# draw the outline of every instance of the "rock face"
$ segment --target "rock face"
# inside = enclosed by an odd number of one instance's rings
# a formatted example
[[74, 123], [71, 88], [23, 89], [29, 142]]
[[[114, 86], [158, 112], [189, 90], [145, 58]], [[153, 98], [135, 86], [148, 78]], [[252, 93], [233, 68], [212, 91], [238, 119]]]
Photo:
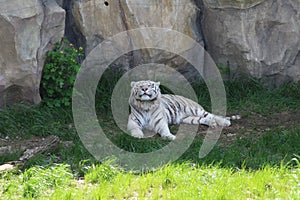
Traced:
[[45, 52], [52, 48], [54, 43], [60, 40], [64, 33], [65, 11], [56, 4], [55, 0], [48, 0], [43, 2], [38, 0], [27, 0], [25, 5], [23, 0], [9, 0], [0, 2], [0, 42], [1, 46], [0, 51], [0, 107], [20, 101], [27, 101], [33, 103], [37, 103], [40, 101], [39, 88], [42, 70], [45, 58]]
[[243, 73], [259, 79], [266, 85], [270, 87], [277, 86], [288, 81], [300, 81], [300, 1], [263, 0], [241, 1], [213, 0], [204, 0], [204, 17], [202, 20], [202, 27], [208, 51], [212, 56], [216, 63], [225, 64], [229, 62], [232, 79]]
[[[247, 76], [255, 77], [269, 87], [273, 87], [289, 81], [300, 81], [300, 1], [264, 0], [135, 0], [26, 0], [26, 4], [21, 0], [5, 0], [0, 2], [0, 107], [20, 101], [28, 101], [36, 104], [40, 101], [39, 86], [46, 53], [64, 35], [76, 45], [85, 47], [86, 55], [101, 42], [123, 31], [147, 27], [158, 27], [163, 28], [167, 31], [174, 30], [182, 33], [192, 38], [206, 48], [217, 64], [230, 67], [229, 79]], [[128, 69], [141, 64], [154, 62], [174, 67], [189, 77], [194, 73], [187, 62], [178, 56], [162, 50], [144, 49], [128, 53], [116, 60], [116, 64]], [[185, 41], [175, 39], [172, 45], [183, 45]], [[163, 42], [158, 39], [156, 43]], [[141, 38], [141, 43], [146, 42]]]
[[[199, 14], [199, 10], [193, 2], [192, 0], [183, 0], [179, 1], [169, 0], [155, 0], [151, 1], [147, 0], [133, 0], [123, 1], [119, 0], [101, 1], [85, 1], [75, 0], [71, 7], [72, 20], [74, 23], [74, 28], [78, 31], [72, 31], [79, 33], [84, 38], [80, 40], [86, 42], [80, 45], [86, 47], [86, 54], [87, 54], [102, 41], [119, 33], [128, 30], [146, 27], [156, 27], [165, 28], [166, 31], [175, 30], [185, 34], [191, 37], [202, 44], [203, 42], [201, 31], [198, 27], [197, 22]], [[123, 68], [128, 69], [141, 64], [151, 62], [157, 62], [167, 64], [172, 61], [185, 65], [185, 64], [178, 56], [168, 53], [151, 49], [142, 49], [144, 50], [135, 51], [121, 57], [114, 65], [122, 65]], [[181, 41], [176, 41], [180, 46]], [[152, 41], [156, 43], [161, 41]], [[150, 35], [145, 37], [151, 37]]]
[[[238, 78], [244, 75], [256, 78], [269, 87], [273, 87], [289, 81], [300, 81], [300, 1], [262, 0], [214, 0], [192, 1], [188, 0], [174, 1], [169, 0], [159, 1], [136, 0], [120, 1], [85, 1], [75, 0], [71, 8], [74, 24], [77, 30], [82, 36], [87, 53], [103, 40], [120, 32], [141, 27], [161, 27], [176, 30], [189, 36], [205, 46], [217, 64], [230, 67], [230, 73], [228, 77], [232, 79]], [[126, 68], [143, 63], [154, 61], [181, 68], [184, 73], [190, 70], [185, 62], [170, 54], [148, 50], [140, 52], [135, 52], [119, 61]]]
[[205, 3], [208, 7], [218, 9], [232, 8], [241, 9], [247, 9], [255, 6], [267, 0], [204, 0]]
[[91, 1], [93, 0], [84, 1], [76, 0], [71, 7], [74, 20], [77, 30], [81, 32], [86, 42], [86, 51], [88, 52], [102, 41], [119, 33], [127, 30], [145, 27], [158, 27], [172, 29], [184, 33], [200, 42], [203, 40], [200, 32], [196, 27], [198, 14], [198, 10], [192, 0], [177, 1], [171, 0], [155, 0], [151, 1], [147, 0], [131, 0], [123, 1], [119, 0], [101, 1]]

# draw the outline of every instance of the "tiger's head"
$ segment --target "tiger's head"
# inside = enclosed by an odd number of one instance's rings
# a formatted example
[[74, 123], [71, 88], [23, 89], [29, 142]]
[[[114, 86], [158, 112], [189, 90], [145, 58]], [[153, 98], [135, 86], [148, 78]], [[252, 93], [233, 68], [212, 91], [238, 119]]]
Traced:
[[159, 97], [161, 93], [159, 88], [160, 82], [155, 82], [148, 80], [146, 81], [131, 82], [131, 96], [135, 98], [136, 100], [141, 101], [151, 101], [155, 100]]

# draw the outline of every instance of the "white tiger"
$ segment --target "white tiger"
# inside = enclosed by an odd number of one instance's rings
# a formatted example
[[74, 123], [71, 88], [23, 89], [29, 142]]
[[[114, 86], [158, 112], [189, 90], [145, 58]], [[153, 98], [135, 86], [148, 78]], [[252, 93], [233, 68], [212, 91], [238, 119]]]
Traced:
[[173, 124], [185, 123], [190, 124], [204, 124], [212, 127], [221, 126], [231, 126], [230, 118], [227, 118], [215, 115], [205, 111], [199, 104], [189, 99], [179, 95], [161, 94], [159, 86], [161, 82], [148, 81], [131, 82], [131, 94], [129, 98], [129, 103], [131, 108], [131, 112], [129, 116], [127, 128], [133, 137], [141, 138], [145, 137], [142, 130], [145, 129], [152, 131], [161, 135], [161, 137], [173, 140], [177, 138], [170, 131], [168, 125]]

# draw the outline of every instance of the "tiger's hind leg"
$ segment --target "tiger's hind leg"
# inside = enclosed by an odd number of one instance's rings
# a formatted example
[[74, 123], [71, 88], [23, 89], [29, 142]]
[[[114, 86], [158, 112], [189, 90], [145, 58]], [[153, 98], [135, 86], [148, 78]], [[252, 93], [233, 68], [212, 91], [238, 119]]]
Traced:
[[190, 124], [197, 125], [202, 124], [213, 127], [216, 127], [217, 125], [216, 121], [214, 119], [210, 119], [202, 117], [194, 116], [189, 116], [184, 118], [183, 118], [182, 122], [186, 124]]
[[196, 124], [194, 125], [203, 124], [214, 128], [215, 127], [220, 126], [224, 127], [225, 126], [230, 126], [231, 124], [229, 119], [223, 118], [224, 117], [214, 115], [209, 113], [205, 117], [191, 116], [186, 117], [182, 119], [182, 122], [188, 124]]

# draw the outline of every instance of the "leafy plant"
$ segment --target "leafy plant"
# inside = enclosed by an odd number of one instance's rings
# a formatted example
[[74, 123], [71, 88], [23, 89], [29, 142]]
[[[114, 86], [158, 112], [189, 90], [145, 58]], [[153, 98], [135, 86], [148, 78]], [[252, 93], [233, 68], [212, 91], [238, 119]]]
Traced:
[[55, 48], [47, 53], [46, 56], [47, 56], [45, 66], [44, 64], [43, 74], [41, 82], [41, 90], [43, 99], [45, 103], [49, 106], [53, 107], [70, 106], [71, 102], [72, 92], [73, 85], [75, 81], [78, 70], [79, 72], [80, 64], [84, 56], [83, 49], [82, 47], [77, 48], [65, 38], [63, 38], [60, 42], [55, 44]]

